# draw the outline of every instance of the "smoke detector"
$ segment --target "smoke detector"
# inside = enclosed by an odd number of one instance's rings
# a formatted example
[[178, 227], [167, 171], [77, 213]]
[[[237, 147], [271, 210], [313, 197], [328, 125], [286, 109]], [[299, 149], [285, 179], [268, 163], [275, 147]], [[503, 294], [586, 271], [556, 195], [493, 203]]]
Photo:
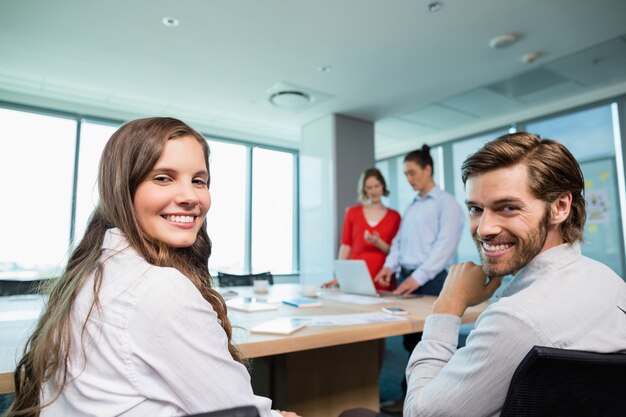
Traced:
[[439, 1], [435, 1], [428, 4], [428, 9], [431, 13], [435, 13], [441, 10], [443, 6], [441, 2]]
[[164, 17], [162, 20], [163, 25], [167, 27], [175, 27], [179, 26], [180, 22], [179, 19], [178, 19], [174, 17]]

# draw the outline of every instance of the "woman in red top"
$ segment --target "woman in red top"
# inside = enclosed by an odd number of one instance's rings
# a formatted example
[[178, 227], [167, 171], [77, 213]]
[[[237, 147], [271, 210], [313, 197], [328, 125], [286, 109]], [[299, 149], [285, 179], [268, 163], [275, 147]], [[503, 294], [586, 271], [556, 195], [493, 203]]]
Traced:
[[[338, 259], [360, 259], [365, 260], [372, 278], [376, 275], [383, 266], [386, 256], [389, 251], [390, 245], [399, 228], [401, 218], [398, 212], [383, 205], [381, 197], [389, 195], [384, 178], [378, 169], [370, 168], [363, 172], [358, 182], [358, 198], [361, 204], [349, 207], [346, 211]], [[395, 281], [391, 287], [380, 287], [378, 283], [373, 282], [378, 290], [389, 290], [395, 288]], [[322, 285], [328, 287], [337, 285], [338, 280], [334, 279]]]

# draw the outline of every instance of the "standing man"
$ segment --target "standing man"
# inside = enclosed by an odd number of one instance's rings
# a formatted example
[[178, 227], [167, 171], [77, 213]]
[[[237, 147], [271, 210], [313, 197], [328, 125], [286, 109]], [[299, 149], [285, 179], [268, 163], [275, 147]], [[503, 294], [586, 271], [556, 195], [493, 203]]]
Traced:
[[[410, 294], [439, 295], [447, 274], [446, 269], [453, 261], [463, 228], [465, 212], [453, 196], [437, 187], [433, 179], [433, 160], [430, 154], [430, 148], [424, 144], [422, 149], [413, 151], [404, 157], [404, 172], [410, 185], [418, 193], [408, 207], [403, 215], [399, 231], [393, 241], [384, 265], [374, 279], [384, 286], [390, 286], [392, 273], [396, 273], [399, 284], [394, 294]], [[411, 353], [421, 338], [422, 332], [403, 336], [403, 344], [407, 352]], [[404, 399], [403, 397], [381, 407], [382, 411], [392, 413], [401, 411]], [[406, 391], [406, 381], [402, 378], [403, 392]]]
[[[582, 256], [580, 246], [586, 216], [582, 171], [572, 154], [560, 143], [524, 132], [501, 136], [487, 144], [465, 161], [462, 167], [462, 177], [465, 185], [471, 232], [481, 257], [482, 267], [469, 262], [452, 267], [431, 315], [426, 319], [422, 341], [412, 353], [407, 370], [408, 389], [403, 416], [499, 416], [515, 369], [533, 345], [599, 352], [626, 352], [626, 283], [607, 266]], [[457, 350], [457, 335], [465, 309], [489, 299], [500, 285], [502, 276], [513, 274], [513, 279], [502, 291], [498, 300], [482, 313], [464, 348]]]

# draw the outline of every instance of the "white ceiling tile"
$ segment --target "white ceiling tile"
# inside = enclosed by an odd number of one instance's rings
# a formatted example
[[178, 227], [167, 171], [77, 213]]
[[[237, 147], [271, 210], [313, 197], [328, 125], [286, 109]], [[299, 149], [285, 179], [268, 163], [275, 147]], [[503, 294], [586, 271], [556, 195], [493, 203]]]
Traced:
[[491, 116], [521, 109], [524, 106], [517, 100], [508, 98], [501, 94], [486, 88], [479, 88], [458, 95], [442, 101], [440, 103], [445, 106], [465, 113], [477, 116]]
[[402, 118], [416, 122], [420, 124], [437, 128], [444, 128], [453, 126], [457, 126], [464, 123], [468, 123], [476, 120], [476, 116], [461, 112], [455, 109], [447, 108], [438, 104], [434, 104], [409, 113], [402, 114]]
[[566, 77], [585, 85], [591, 85], [604, 84], [611, 81], [618, 80], [624, 80], [626, 77], [626, 39], [621, 37], [587, 49], [547, 64], [546, 67], [552, 71]]
[[431, 133], [436, 130], [436, 129], [413, 122], [397, 118], [387, 118], [375, 123], [375, 133], [379, 132], [386, 135], [402, 138], [410, 138], [417, 137], [420, 135]]

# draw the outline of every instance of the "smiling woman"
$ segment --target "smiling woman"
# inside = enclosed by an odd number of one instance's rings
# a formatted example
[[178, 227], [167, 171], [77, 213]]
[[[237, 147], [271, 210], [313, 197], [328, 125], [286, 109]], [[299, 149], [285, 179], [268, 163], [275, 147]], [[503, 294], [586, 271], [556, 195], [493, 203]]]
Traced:
[[208, 187], [209, 175], [202, 145], [192, 135], [170, 140], [166, 143], [162, 154], [151, 172], [137, 187], [133, 204], [140, 227], [147, 235], [172, 247], [187, 247], [192, 245], [210, 207], [211, 201]]
[[[25, 348], [25, 353], [16, 370], [15, 400], [6, 415], [49, 416], [64, 415], [87, 416], [97, 409], [100, 415], [179, 415], [254, 404], [263, 417], [279, 414], [270, 409], [271, 400], [253, 395], [248, 374], [238, 349], [231, 344], [231, 329], [223, 299], [212, 287], [208, 267], [211, 245], [206, 229], [205, 216], [210, 208], [208, 146], [203, 137], [181, 121], [170, 118], [150, 118], [129, 122], [114, 133], [102, 152], [98, 180], [100, 200], [89, 221], [84, 237], [71, 255], [66, 269], [60, 278], [51, 283], [48, 304]], [[285, 417], [296, 414], [281, 412]]]

